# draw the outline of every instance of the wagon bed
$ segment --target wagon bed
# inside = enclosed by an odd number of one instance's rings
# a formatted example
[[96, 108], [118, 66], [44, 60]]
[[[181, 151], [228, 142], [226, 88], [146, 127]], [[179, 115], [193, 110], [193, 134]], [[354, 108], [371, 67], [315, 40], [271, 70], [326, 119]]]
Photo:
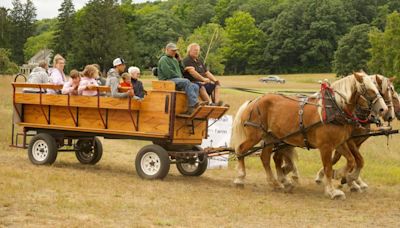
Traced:
[[[152, 88], [143, 100], [137, 100], [130, 98], [116, 98], [99, 95], [110, 92], [110, 87], [100, 86], [90, 89], [99, 92], [96, 97], [38, 93], [23, 93], [21, 88], [35, 88], [41, 90], [51, 89], [60, 90], [61, 86], [45, 84], [12, 83], [13, 91], [13, 104], [14, 108], [12, 145], [17, 146], [18, 135], [23, 137], [22, 147], [26, 147], [26, 136], [33, 136], [27, 151], [34, 149], [32, 140], [39, 135], [46, 136], [40, 138], [41, 142], [49, 141], [46, 149], [52, 149], [58, 151], [74, 151], [82, 155], [83, 146], [87, 154], [91, 153], [92, 158], [88, 157], [86, 163], [94, 164], [100, 160], [97, 150], [101, 147], [101, 142], [96, 139], [97, 136], [115, 139], [135, 139], [151, 141], [150, 150], [159, 156], [158, 161], [165, 163], [176, 163], [180, 165], [188, 163], [199, 166], [205, 162], [204, 152], [190, 155], [178, 152], [191, 151], [201, 151], [197, 146], [202, 143], [202, 139], [207, 138], [208, 122], [209, 118], [220, 119], [226, 112], [229, 107], [203, 106], [199, 107], [192, 115], [186, 115], [180, 114], [187, 110], [187, 100], [185, 92], [175, 91], [175, 83], [166, 81], [152, 81]], [[52, 164], [56, 158], [45, 159], [41, 162], [30, 157], [32, 162], [36, 164]], [[138, 174], [149, 179], [162, 178], [166, 175], [164, 170], [162, 175], [154, 175]], [[23, 133], [14, 134], [14, 125], [18, 125], [23, 128]], [[149, 147], [145, 147], [144, 157], [148, 153]], [[77, 158], [82, 163], [86, 162], [81, 159]], [[186, 172], [189, 176], [194, 173]], [[125, 91], [124, 87], [119, 89]], [[38, 156], [41, 153], [39, 148]], [[204, 156], [200, 160], [199, 156]]]

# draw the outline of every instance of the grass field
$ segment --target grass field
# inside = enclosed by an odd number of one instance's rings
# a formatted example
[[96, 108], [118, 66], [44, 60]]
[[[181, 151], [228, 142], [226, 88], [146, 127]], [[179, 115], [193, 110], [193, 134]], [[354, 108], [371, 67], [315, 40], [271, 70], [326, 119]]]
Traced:
[[[173, 165], [169, 174], [164, 181], [142, 181], [135, 172], [134, 163], [136, 152], [150, 142], [126, 140], [103, 140], [104, 152], [102, 160], [95, 166], [80, 165], [73, 153], [60, 153], [55, 163], [51, 166], [36, 166], [29, 163], [26, 150], [9, 148], [10, 140], [12, 104], [11, 76], [1, 76], [0, 84], [0, 227], [135, 227], [156, 227], [160, 226], [183, 227], [351, 227], [400, 227], [400, 146], [399, 135], [392, 136], [388, 140], [384, 137], [370, 138], [361, 149], [367, 163], [362, 175], [370, 187], [366, 193], [351, 193], [346, 187], [344, 190], [348, 198], [344, 201], [331, 201], [323, 195], [323, 187], [314, 184], [313, 179], [321, 164], [318, 151], [298, 149], [299, 157], [298, 163], [301, 176], [301, 184], [290, 194], [274, 191], [266, 185], [265, 173], [258, 158], [254, 157], [246, 159], [248, 173], [246, 186], [242, 189], [235, 188], [232, 183], [235, 172], [235, 161], [232, 161], [227, 169], [209, 170], [201, 177], [193, 178], [181, 176]], [[333, 74], [317, 74], [313, 75], [283, 75], [287, 84], [263, 84], [256, 81], [262, 76], [233, 76], [221, 77], [222, 84], [227, 87], [247, 87], [261, 92], [290, 91], [309, 92], [318, 90], [318, 80], [327, 78], [333, 80]], [[232, 106], [228, 114], [233, 114], [245, 100], [253, 98], [258, 95], [224, 88], [222, 98]], [[144, 85], [149, 88], [152, 77], [144, 77]], [[399, 128], [400, 124], [395, 121], [394, 128]]]

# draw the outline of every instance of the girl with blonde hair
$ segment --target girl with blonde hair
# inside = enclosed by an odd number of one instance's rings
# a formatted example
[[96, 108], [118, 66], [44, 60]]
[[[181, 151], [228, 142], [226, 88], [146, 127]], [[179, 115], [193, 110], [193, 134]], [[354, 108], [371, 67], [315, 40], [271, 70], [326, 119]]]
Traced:
[[[66, 78], [64, 72], [65, 63], [65, 59], [59, 54], [57, 54], [54, 56], [53, 63], [53, 67], [50, 71], [50, 73], [49, 80], [51, 84], [58, 85], [62, 85], [66, 82]], [[61, 91], [47, 90], [47, 92], [53, 94], [58, 93]]]
[[78, 94], [80, 94], [86, 96], [93, 96], [97, 95], [97, 91], [95, 91], [87, 90], [99, 85], [98, 84], [96, 80], [97, 76], [98, 78], [99, 73], [97, 68], [93, 65], [88, 65], [84, 68], [83, 73], [83, 77], [80, 82], [79, 85], [78, 90]]

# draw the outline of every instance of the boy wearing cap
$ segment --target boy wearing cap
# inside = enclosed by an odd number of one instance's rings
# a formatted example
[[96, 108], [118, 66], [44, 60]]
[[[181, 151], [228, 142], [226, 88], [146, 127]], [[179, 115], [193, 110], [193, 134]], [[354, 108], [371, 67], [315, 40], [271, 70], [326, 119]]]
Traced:
[[107, 75], [106, 86], [109, 86], [111, 91], [111, 96], [113, 97], [120, 98], [124, 98], [129, 96], [133, 96], [133, 92], [132, 89], [127, 91], [128, 92], [122, 93], [118, 92], [118, 88], [120, 80], [120, 74], [124, 72], [125, 68], [125, 63], [123, 59], [121, 58], [118, 58], [114, 59], [113, 64], [114, 68], [112, 68], [108, 71]]
[[176, 85], [177, 90], [184, 90], [188, 99], [188, 109], [185, 114], [191, 115], [195, 109], [199, 104], [198, 102], [199, 88], [196, 84], [192, 83], [187, 79], [183, 77], [181, 69], [180, 58], [179, 54], [177, 52], [178, 49], [175, 43], [168, 43], [165, 51], [165, 55], [161, 57], [158, 63], [158, 80], [168, 80], [173, 81]]

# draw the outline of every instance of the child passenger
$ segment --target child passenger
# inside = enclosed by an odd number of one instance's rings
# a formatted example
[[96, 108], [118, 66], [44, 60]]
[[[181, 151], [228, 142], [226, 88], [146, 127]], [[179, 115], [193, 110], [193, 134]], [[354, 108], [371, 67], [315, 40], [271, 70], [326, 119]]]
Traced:
[[122, 78], [122, 82], [118, 85], [121, 87], [132, 87], [131, 82], [131, 75], [130, 77], [129, 73], [123, 73], [121, 77]]
[[88, 90], [86, 89], [90, 89], [96, 86], [98, 86], [96, 79], [97, 78], [99, 73], [96, 67], [92, 65], [87, 65], [84, 69], [83, 73], [83, 77], [79, 84], [78, 90], [78, 94], [86, 96], [93, 96], [97, 95], [97, 91], [94, 91]]
[[69, 76], [70, 76], [70, 80], [64, 84], [62, 90], [62, 94], [78, 95], [78, 89], [80, 82], [81, 77], [80, 72], [79, 73], [76, 69], [72, 69], [74, 70], [71, 70]]

